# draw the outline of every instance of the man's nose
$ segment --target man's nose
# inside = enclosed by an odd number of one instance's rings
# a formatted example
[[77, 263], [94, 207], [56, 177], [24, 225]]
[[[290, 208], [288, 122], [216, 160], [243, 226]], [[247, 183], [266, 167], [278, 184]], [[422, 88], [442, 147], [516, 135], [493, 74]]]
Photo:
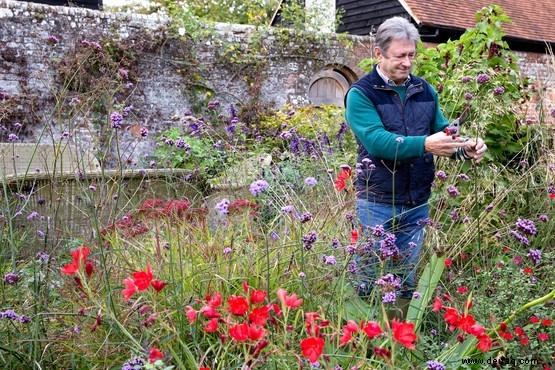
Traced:
[[408, 67], [412, 65], [413, 61], [413, 60], [410, 56], [406, 56], [402, 59], [402, 63], [403, 65]]

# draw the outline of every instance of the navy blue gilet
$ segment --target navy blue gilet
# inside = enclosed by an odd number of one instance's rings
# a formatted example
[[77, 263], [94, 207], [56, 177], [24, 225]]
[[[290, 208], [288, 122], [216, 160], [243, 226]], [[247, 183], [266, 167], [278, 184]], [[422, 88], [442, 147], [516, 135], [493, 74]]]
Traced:
[[[355, 184], [358, 198], [380, 203], [409, 206], [417, 206], [427, 202], [431, 193], [431, 186], [435, 173], [434, 159], [432, 153], [425, 153], [423, 156], [404, 161], [394, 161], [383, 159], [370, 155], [358, 139], [358, 163], [363, 163], [362, 170], [357, 176]], [[386, 130], [393, 133], [405, 136], [429, 136], [435, 118], [436, 102], [429, 84], [424, 80], [411, 74], [407, 87], [405, 101], [401, 102], [399, 95], [392, 87], [385, 83], [375, 68], [371, 72], [354, 83], [351, 88], [356, 88], [363, 92], [374, 104]], [[370, 159], [375, 166], [365, 166], [365, 158]]]

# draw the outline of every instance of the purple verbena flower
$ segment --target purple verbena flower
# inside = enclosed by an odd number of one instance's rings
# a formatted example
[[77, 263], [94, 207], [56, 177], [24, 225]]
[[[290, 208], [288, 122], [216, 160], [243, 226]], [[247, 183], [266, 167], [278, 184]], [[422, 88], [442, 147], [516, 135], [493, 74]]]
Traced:
[[318, 181], [313, 177], [307, 177], [305, 180], [305, 184], [309, 186], [314, 186], [318, 184]]
[[495, 87], [493, 90], [493, 94], [496, 95], [500, 95], [504, 94], [505, 91], [504, 88], [499, 86], [500, 87]]
[[268, 189], [269, 185], [265, 180], [255, 180], [250, 186], [249, 190], [252, 195], [257, 196], [263, 192], [264, 191]]
[[438, 179], [445, 180], [447, 177], [446, 173], [443, 171], [441, 170], [437, 172], [436, 175]]
[[438, 361], [427, 361], [427, 370], [445, 370], [445, 365], [442, 363]]
[[6, 273], [3, 278], [4, 283], [11, 285], [13, 285], [19, 281], [20, 279], [20, 275], [10, 272], [11, 273]]
[[514, 238], [523, 244], [528, 246], [529, 244], [529, 242], [527, 238], [516, 231], [514, 230], [510, 230], [509, 233], [509, 235], [513, 236]]
[[459, 195], [459, 192], [457, 188], [453, 185], [449, 185], [447, 189], [448, 194], [452, 197], [455, 198]]
[[312, 249], [313, 244], [317, 241], [318, 238], [316, 232], [314, 231], [309, 231], [307, 235], [302, 237], [303, 247], [304, 245], [305, 250], [309, 250]]
[[303, 214], [302, 214], [300, 218], [301, 223], [305, 223], [311, 220], [312, 220], [312, 214], [308, 212]]
[[538, 219], [543, 222], [545, 223], [549, 221], [549, 219], [547, 215], [543, 214], [539, 216], [538, 215]]
[[396, 299], [396, 294], [393, 290], [392, 292], [387, 292], [383, 295], [382, 300], [383, 303], [395, 303]]
[[518, 218], [515, 225], [517, 229], [518, 230], [523, 233], [528, 235], [532, 235], [536, 234], [536, 229], [535, 225], [533, 221], [529, 219], [522, 219]]
[[528, 254], [526, 255], [536, 264], [540, 264], [542, 256], [541, 251], [536, 249], [530, 249]]
[[477, 81], [479, 84], [483, 84], [489, 81], [490, 80], [490, 76], [488, 74], [484, 73], [483, 74], [479, 74], [477, 77]]
[[115, 129], [120, 129], [122, 125], [121, 125], [123, 118], [123, 116], [118, 112], [113, 112], [110, 116], [111, 123], [111, 127]]
[[215, 209], [218, 211], [220, 216], [223, 216], [228, 214], [229, 212], [228, 207], [230, 203], [231, 202], [227, 199], [225, 198], [215, 205]]
[[378, 238], [384, 235], [385, 234], [385, 230], [383, 225], [377, 225], [375, 226], [370, 228], [372, 235]]
[[285, 206], [281, 208], [281, 211], [285, 213], [293, 213], [295, 209], [294, 210], [294, 206], [290, 205], [286, 206]]

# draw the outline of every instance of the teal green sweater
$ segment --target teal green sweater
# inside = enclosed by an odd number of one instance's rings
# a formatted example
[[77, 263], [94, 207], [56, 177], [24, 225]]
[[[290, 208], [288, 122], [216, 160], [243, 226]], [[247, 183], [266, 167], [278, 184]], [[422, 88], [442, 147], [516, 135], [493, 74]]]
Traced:
[[[347, 93], [345, 117], [349, 127], [365, 148], [370, 155], [389, 160], [406, 160], [419, 157], [424, 154], [424, 143], [426, 136], [402, 136], [388, 132], [385, 128], [373, 103], [367, 98], [363, 92], [354, 88]], [[432, 134], [438, 132], [442, 131], [450, 124], [440, 111], [438, 103], [436, 107], [435, 119], [431, 129]], [[402, 101], [404, 101], [406, 90], [406, 86], [395, 86], [394, 88], [400, 96]], [[397, 138], [400, 137], [403, 139], [403, 145], [399, 145]], [[437, 103], [437, 92], [432, 88]]]

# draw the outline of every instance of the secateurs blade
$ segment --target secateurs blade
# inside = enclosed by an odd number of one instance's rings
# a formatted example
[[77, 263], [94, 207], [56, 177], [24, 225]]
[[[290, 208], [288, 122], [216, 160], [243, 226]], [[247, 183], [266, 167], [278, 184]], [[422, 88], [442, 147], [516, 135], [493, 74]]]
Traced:
[[468, 107], [464, 109], [464, 110], [460, 117], [454, 120], [449, 126], [445, 128], [445, 131], [446, 135], [450, 135], [454, 139], [460, 136], [460, 126], [467, 120], [468, 116]]

